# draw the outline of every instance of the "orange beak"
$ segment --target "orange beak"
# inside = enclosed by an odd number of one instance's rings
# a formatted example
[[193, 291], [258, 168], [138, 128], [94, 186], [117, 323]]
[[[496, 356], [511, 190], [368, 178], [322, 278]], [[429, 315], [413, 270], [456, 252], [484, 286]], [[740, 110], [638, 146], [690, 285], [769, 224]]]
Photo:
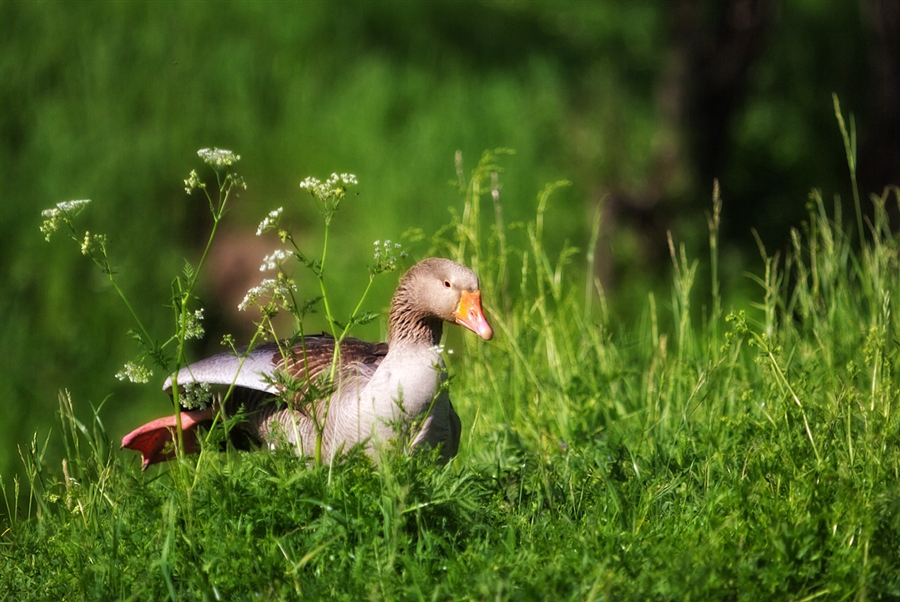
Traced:
[[467, 328], [486, 340], [490, 340], [493, 335], [493, 330], [487, 321], [482, 308], [480, 291], [473, 292], [463, 291], [461, 295], [459, 304], [457, 310], [453, 313], [456, 323]]

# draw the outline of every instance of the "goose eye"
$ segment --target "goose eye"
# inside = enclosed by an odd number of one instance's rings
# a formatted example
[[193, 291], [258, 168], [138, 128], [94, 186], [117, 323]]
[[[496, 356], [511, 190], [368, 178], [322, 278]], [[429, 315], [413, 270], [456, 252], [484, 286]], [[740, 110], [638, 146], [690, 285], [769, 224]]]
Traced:
[[449, 280], [444, 280], [443, 282], [443, 286], [446, 288], [451, 288], [451, 284]]

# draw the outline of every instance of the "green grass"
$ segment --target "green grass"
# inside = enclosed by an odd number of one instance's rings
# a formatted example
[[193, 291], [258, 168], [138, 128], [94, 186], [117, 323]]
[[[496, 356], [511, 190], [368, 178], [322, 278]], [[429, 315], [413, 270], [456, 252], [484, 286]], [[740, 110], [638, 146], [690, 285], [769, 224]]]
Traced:
[[808, 200], [809, 219], [794, 233], [785, 253], [766, 251], [755, 304], [727, 309], [717, 282], [718, 214], [729, 209], [714, 197], [710, 221], [712, 298], [696, 298], [701, 265], [672, 240], [673, 282], [670, 300], [649, 295], [639, 321], [627, 324], [611, 313], [603, 291], [570, 248], [550, 258], [543, 244], [543, 216], [553, 210], [553, 185], [538, 195], [537, 213], [529, 223], [502, 224], [503, 195], [491, 185], [497, 157], [488, 154], [468, 180], [460, 217], [432, 239], [430, 252], [460, 259], [478, 269], [496, 337], [489, 345], [454, 333], [452, 396], [465, 425], [461, 453], [448, 467], [437, 467], [429, 457], [395, 453], [376, 466], [358, 452], [331, 466], [311, 466], [288, 453], [202, 452], [141, 473], [135, 456], [121, 452], [96, 415], [62, 393], [60, 408], [67, 453], [63, 466], [46, 465], [43, 440], [22, 451], [26, 481], [3, 484], [9, 522], [0, 539], [0, 598], [5, 599], [399, 599], [887, 599], [900, 597], [900, 337], [900, 240], [887, 227], [885, 206], [900, 202], [898, 188], [871, 198], [874, 219], [847, 227], [815, 191]]

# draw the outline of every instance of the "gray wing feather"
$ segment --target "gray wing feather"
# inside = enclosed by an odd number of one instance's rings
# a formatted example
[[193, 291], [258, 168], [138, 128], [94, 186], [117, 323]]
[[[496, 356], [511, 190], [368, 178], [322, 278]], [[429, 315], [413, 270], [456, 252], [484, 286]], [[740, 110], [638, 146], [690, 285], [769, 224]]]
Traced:
[[[201, 360], [181, 369], [177, 374], [177, 382], [181, 385], [195, 382], [222, 385], [231, 385], [276, 394], [277, 390], [270, 380], [274, 370], [273, 354], [277, 352], [277, 345], [267, 344], [257, 347], [245, 356], [246, 348], [239, 349], [237, 355], [233, 353], [223, 353]], [[163, 386], [163, 390], [169, 392], [172, 387], [172, 377], [168, 377]]]
[[[274, 343], [261, 344], [248, 353], [246, 347], [238, 348], [236, 353], [221, 353], [191, 364], [177, 372], [177, 381], [180, 386], [190, 383], [202, 383], [241, 387], [277, 395], [278, 390], [271, 381], [275, 369], [285, 368], [298, 377], [305, 374], [309, 377], [314, 377], [329, 366], [333, 357], [334, 341], [332, 337], [312, 335], [305, 339], [306, 353], [298, 344], [288, 351], [286, 363], [278, 345]], [[342, 369], [345, 378], [350, 377], [366, 382], [371, 378], [387, 351], [387, 345], [368, 343], [348, 337], [341, 345], [342, 355]], [[163, 386], [163, 390], [170, 393], [172, 386], [172, 377], [168, 377]]]

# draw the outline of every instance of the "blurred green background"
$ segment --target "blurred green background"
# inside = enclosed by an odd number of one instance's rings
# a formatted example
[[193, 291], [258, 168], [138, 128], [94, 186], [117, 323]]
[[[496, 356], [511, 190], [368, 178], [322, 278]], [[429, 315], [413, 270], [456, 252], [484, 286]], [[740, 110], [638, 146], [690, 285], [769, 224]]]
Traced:
[[[625, 325], [667, 273], [666, 229], [702, 254], [713, 178], [720, 178], [724, 204], [723, 280], [733, 296], [753, 286], [743, 274], [759, 258], [750, 234], [755, 227], [769, 249], [787, 247], [789, 227], [802, 221], [807, 192], [815, 185], [850, 202], [846, 162], [833, 114], [832, 91], [857, 116], [863, 194], [898, 180], [896, 2], [881, 0], [534, 2], [24, 2], [0, 2], [0, 255], [0, 475], [6, 480], [18, 470], [17, 447], [56, 429], [57, 393], [66, 387], [86, 420], [94, 403], [114, 439], [166, 409], [159, 373], [149, 387], [121, 383], [112, 376], [139, 351], [125, 332], [134, 325], [103, 275], [60, 235], [47, 244], [38, 230], [41, 210], [70, 199], [92, 198], [78, 225], [109, 236], [111, 257], [125, 290], [156, 337], [170, 335], [169, 284], [186, 258], [196, 263], [211, 224], [202, 198], [184, 195], [182, 181], [192, 168], [211, 181], [195, 153], [204, 146], [232, 149], [244, 157], [237, 167], [250, 186], [235, 200], [203, 283], [209, 339], [196, 353], [215, 350], [223, 332], [245, 333], [251, 317], [233, 312], [244, 291], [261, 279], [257, 267], [278, 241], [254, 237], [256, 226], [269, 210], [284, 205], [286, 221], [311, 255], [320, 250], [321, 226], [315, 208], [297, 184], [308, 175], [326, 178], [332, 171], [356, 173], [361, 184], [335, 220], [331, 252], [334, 293], [350, 302], [362, 291], [373, 240], [399, 239], [413, 227], [429, 236], [451, 219], [447, 208], [461, 208], [453, 153], [462, 151], [467, 173], [485, 149], [511, 147], [517, 153], [504, 160], [503, 201], [507, 224], [533, 216], [536, 196], [546, 182], [567, 178], [574, 183], [552, 200], [546, 227], [550, 248], [587, 245], [594, 212], [604, 211], [597, 265], [619, 321]], [[374, 290], [368, 307], [383, 310], [397, 278], [388, 276]], [[374, 323], [356, 334], [377, 339], [383, 326]], [[410, 247], [415, 258], [428, 252], [427, 240]]]

